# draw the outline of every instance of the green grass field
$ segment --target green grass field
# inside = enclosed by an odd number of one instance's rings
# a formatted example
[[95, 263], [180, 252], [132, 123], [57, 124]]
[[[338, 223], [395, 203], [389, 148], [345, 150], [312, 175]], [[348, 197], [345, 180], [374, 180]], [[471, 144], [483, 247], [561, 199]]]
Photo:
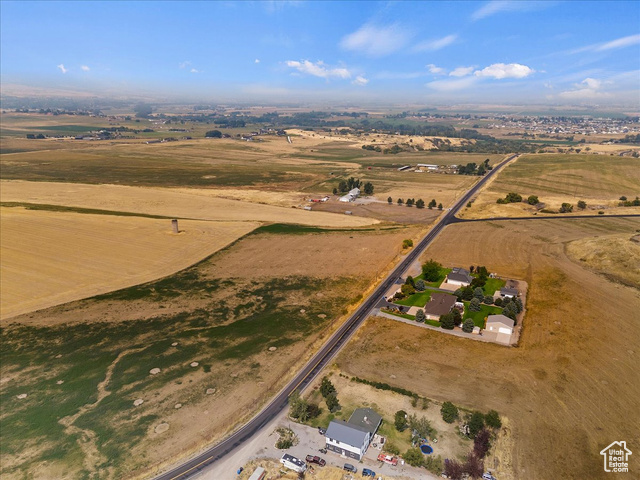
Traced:
[[468, 307], [468, 302], [464, 302], [465, 304], [465, 308], [463, 317], [463, 321], [468, 318], [473, 319], [475, 325], [481, 328], [485, 328], [485, 318], [489, 315], [502, 314], [502, 309], [498, 307], [482, 304], [481, 306], [481, 310], [477, 312], [471, 311]]
[[501, 279], [495, 278], [488, 278], [483, 288], [484, 292], [486, 296], [493, 296], [496, 291], [500, 289], [506, 285], [506, 281]]
[[[435, 281], [429, 282], [425, 282], [425, 285], [435, 288], [437, 288], [441, 285], [445, 278], [452, 270], [453, 269], [447, 268], [441, 268], [440, 271], [438, 279]], [[414, 278], [415, 281], [420, 280], [418, 279], [424, 280], [424, 276], [425, 275], [421, 274]]]
[[404, 299], [394, 301], [394, 303], [405, 306], [415, 306], [424, 307], [431, 297], [433, 291], [429, 290], [425, 290], [424, 292], [419, 292], [408, 297]]

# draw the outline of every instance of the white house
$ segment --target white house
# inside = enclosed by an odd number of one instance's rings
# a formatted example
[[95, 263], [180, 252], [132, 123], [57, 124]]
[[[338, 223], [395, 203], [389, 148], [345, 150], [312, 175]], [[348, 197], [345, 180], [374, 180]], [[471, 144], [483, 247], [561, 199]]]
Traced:
[[305, 462], [289, 454], [285, 453], [280, 460], [284, 467], [285, 467], [299, 473], [306, 471], [307, 466]]
[[470, 271], [458, 267], [454, 267], [450, 273], [446, 276], [445, 282], [449, 284], [462, 286], [466, 286], [470, 285], [473, 279], [470, 275]]
[[357, 460], [361, 460], [366, 452], [374, 436], [382, 421], [382, 417], [370, 408], [361, 408], [354, 411], [348, 422], [342, 421], [331, 421], [325, 433], [326, 441], [326, 449], [347, 457], [353, 458]]

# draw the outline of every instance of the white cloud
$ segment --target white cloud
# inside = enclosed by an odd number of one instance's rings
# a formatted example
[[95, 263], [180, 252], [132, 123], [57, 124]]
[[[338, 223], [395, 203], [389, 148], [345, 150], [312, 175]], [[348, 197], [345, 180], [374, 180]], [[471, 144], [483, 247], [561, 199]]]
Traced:
[[604, 51], [612, 49], [628, 47], [629, 46], [635, 45], [640, 43], [640, 34], [623, 37], [603, 44], [595, 48], [595, 51]]
[[66, 74], [68, 70], [69, 69], [65, 68], [64, 64], [60, 64], [56, 67], [64, 74]]
[[191, 62], [189, 61], [184, 61], [179, 63], [179, 68], [182, 69], [183, 69], [191, 65]]
[[477, 77], [470, 77], [455, 79], [438, 80], [427, 83], [426, 86], [437, 91], [442, 92], [452, 92], [466, 89], [474, 85], [477, 81]]
[[90, 67], [86, 65], [82, 65], [81, 68], [81, 70], [86, 72], [90, 71]]
[[255, 64], [259, 64], [260, 63], [260, 59], [255, 59], [254, 62]]
[[287, 66], [293, 68], [302, 73], [327, 79], [331, 77], [336, 77], [346, 79], [351, 77], [351, 72], [347, 69], [343, 67], [330, 68], [323, 63], [325, 62], [319, 61], [314, 63], [307, 60], [299, 61], [294, 61], [290, 60], [285, 62]]
[[585, 100], [605, 98], [611, 96], [606, 92], [602, 92], [601, 90], [603, 82], [599, 80], [591, 78], [585, 78], [582, 82], [574, 85], [574, 89], [559, 93], [559, 97], [572, 100]]
[[589, 45], [570, 50], [559, 52], [561, 54], [576, 54], [586, 52], [601, 52], [609, 50], [627, 47], [639, 44], [640, 42], [640, 34], [636, 34], [616, 39], [608, 42]]
[[362, 86], [364, 86], [368, 84], [369, 82], [369, 80], [362, 76], [357, 76], [351, 83], [355, 85]]
[[340, 45], [343, 49], [361, 52], [369, 56], [376, 57], [387, 55], [397, 51], [405, 46], [412, 35], [406, 30], [397, 24], [386, 26], [376, 26], [369, 24], [365, 24], [358, 30], [346, 36], [341, 40]]
[[457, 40], [458, 36], [454, 34], [448, 35], [439, 39], [421, 42], [412, 49], [417, 52], [424, 51], [436, 51], [441, 49], [453, 43]]
[[430, 73], [436, 75], [444, 74], [445, 73], [445, 69], [441, 67], [437, 67], [436, 65], [432, 64], [428, 64], [427, 67], [428, 68]]
[[200, 73], [200, 71], [194, 68], [191, 68], [190, 71], [190, 73]]
[[449, 76], [460, 77], [466, 76], [471, 74], [472, 73], [473, 73], [474, 68], [475, 67], [472, 66], [468, 67], [458, 67], [449, 73]]
[[534, 73], [534, 70], [525, 65], [513, 63], [512, 64], [496, 63], [484, 68], [484, 69], [475, 71], [474, 75], [478, 77], [489, 77], [497, 79], [512, 78], [524, 78]]
[[524, 12], [538, 10], [552, 6], [557, 2], [549, 1], [512, 0], [493, 0], [488, 2], [473, 13], [471, 18], [475, 21], [503, 12]]

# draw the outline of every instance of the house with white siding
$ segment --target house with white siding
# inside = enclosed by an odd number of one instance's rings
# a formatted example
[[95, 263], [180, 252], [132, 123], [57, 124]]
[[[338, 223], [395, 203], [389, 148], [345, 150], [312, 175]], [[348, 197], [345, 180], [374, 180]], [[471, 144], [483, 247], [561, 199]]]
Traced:
[[382, 417], [370, 408], [361, 408], [355, 410], [348, 422], [332, 420], [325, 433], [326, 441], [326, 449], [334, 452], [340, 455], [358, 460], [361, 460], [366, 452], [377, 430], [382, 422]]

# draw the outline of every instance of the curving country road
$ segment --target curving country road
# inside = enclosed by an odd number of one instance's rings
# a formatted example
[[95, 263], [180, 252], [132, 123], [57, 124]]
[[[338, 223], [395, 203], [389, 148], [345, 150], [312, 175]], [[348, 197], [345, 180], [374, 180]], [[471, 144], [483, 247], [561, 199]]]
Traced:
[[183, 480], [193, 476], [229, 453], [249, 439], [281, 412], [287, 405], [290, 394], [296, 390], [303, 390], [345, 345], [353, 334], [369, 315], [386, 292], [401, 276], [412, 263], [417, 259], [448, 223], [505, 220], [527, 220], [593, 218], [634, 217], [639, 215], [592, 215], [557, 217], [507, 217], [471, 220], [457, 219], [455, 215], [461, 207], [467, 204], [482, 187], [507, 164], [518, 156], [513, 154], [495, 167], [455, 203], [453, 207], [444, 214], [416, 246], [396, 267], [335, 333], [329, 338], [321, 348], [287, 385], [255, 416], [248, 422], [224, 440], [178, 466], [156, 477], [156, 480]]

